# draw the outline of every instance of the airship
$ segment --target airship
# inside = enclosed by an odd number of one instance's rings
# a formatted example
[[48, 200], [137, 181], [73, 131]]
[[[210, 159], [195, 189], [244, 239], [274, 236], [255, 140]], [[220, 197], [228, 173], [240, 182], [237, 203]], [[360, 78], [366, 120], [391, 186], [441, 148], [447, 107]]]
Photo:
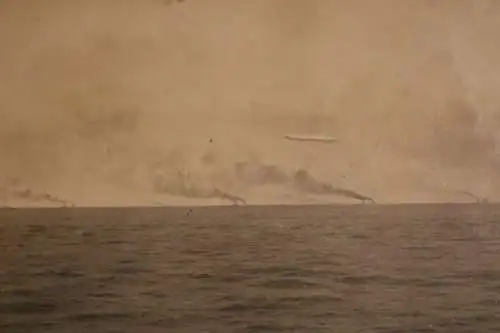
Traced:
[[284, 138], [288, 140], [294, 141], [307, 142], [332, 143], [337, 142], [337, 139], [333, 137], [328, 136], [312, 135], [301, 135], [291, 134], [289, 135], [285, 135]]

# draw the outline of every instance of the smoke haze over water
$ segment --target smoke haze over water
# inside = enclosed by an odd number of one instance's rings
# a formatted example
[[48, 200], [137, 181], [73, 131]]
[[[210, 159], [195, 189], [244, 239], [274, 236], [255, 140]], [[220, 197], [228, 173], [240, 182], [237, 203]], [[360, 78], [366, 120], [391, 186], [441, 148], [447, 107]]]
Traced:
[[[224, 0], [149, 1], [75, 0], [26, 1], [0, 0], [0, 191], [0, 200], [14, 205], [17, 188], [9, 179], [19, 179], [23, 187], [82, 205], [110, 205], [220, 203], [215, 199], [197, 201], [154, 191], [155, 175], [173, 175], [179, 170], [187, 170], [198, 189], [216, 189], [245, 198], [248, 203], [302, 203], [312, 198], [286, 184], [299, 168], [338, 189], [347, 188], [374, 198], [377, 202], [428, 201], [470, 201], [460, 190], [497, 200], [500, 196], [500, 46], [500, 2], [492, 0], [322, 1], [259, 0], [248, 2]], [[333, 136], [339, 141], [331, 145], [285, 141], [282, 136], [292, 133]], [[243, 178], [236, 169], [243, 164], [274, 167], [266, 177], [249, 172]], [[339, 201], [322, 197], [313, 200]]]

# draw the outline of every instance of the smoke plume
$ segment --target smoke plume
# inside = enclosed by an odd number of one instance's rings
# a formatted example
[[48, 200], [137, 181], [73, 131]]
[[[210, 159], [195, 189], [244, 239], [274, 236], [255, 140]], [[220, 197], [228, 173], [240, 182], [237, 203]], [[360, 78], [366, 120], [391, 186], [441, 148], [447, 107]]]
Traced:
[[337, 188], [330, 184], [321, 182], [313, 178], [306, 170], [300, 169], [295, 173], [294, 178], [294, 184], [298, 189], [307, 193], [318, 194], [326, 194], [337, 195], [359, 200], [363, 202], [369, 201], [375, 203], [375, 200], [371, 198], [356, 192], [352, 190], [341, 188]]
[[[140, 205], [160, 201], [164, 204], [200, 204], [221, 201], [258, 203], [302, 203], [302, 193], [327, 193], [363, 201], [370, 199], [349, 189], [372, 195], [378, 202], [453, 201], [457, 197], [441, 184], [496, 200], [500, 197], [500, 94], [500, 49], [497, 42], [500, 25], [500, 2], [492, 0], [454, 1], [391, 0], [311, 1], [258, 0], [247, 2], [224, 0], [183, 1], [81, 0], [20, 1], [6, 0], [0, 1], [0, 172], [3, 178], [18, 177], [39, 201], [54, 201], [56, 197], [80, 205]], [[7, 202], [32, 200], [9, 182], [0, 180], [0, 197]], [[283, 138], [291, 133], [334, 137], [335, 143], [296, 142]], [[189, 170], [192, 186], [181, 185], [176, 170]], [[154, 176], [159, 173], [169, 180], [158, 190]], [[308, 177], [298, 180], [295, 172], [306, 169]], [[329, 179], [328, 184], [315, 179]]]

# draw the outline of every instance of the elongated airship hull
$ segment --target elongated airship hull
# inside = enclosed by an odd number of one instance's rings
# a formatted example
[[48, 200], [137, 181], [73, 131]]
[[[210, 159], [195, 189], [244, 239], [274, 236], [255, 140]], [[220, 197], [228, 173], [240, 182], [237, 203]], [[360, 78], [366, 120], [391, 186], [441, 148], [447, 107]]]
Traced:
[[324, 136], [303, 135], [285, 135], [284, 138], [288, 140], [294, 141], [309, 142], [310, 142], [333, 143], [337, 141], [337, 139], [332, 137]]

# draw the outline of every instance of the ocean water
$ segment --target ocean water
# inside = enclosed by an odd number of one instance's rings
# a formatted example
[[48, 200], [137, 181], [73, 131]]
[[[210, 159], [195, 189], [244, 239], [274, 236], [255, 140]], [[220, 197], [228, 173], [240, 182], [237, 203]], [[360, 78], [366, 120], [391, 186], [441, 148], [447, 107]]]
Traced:
[[76, 209], [0, 209], [0, 332], [221, 332], [468, 332], [473, 333], [500, 332], [500, 205], [357, 205], [353, 206], [302, 206], [170, 208]]

